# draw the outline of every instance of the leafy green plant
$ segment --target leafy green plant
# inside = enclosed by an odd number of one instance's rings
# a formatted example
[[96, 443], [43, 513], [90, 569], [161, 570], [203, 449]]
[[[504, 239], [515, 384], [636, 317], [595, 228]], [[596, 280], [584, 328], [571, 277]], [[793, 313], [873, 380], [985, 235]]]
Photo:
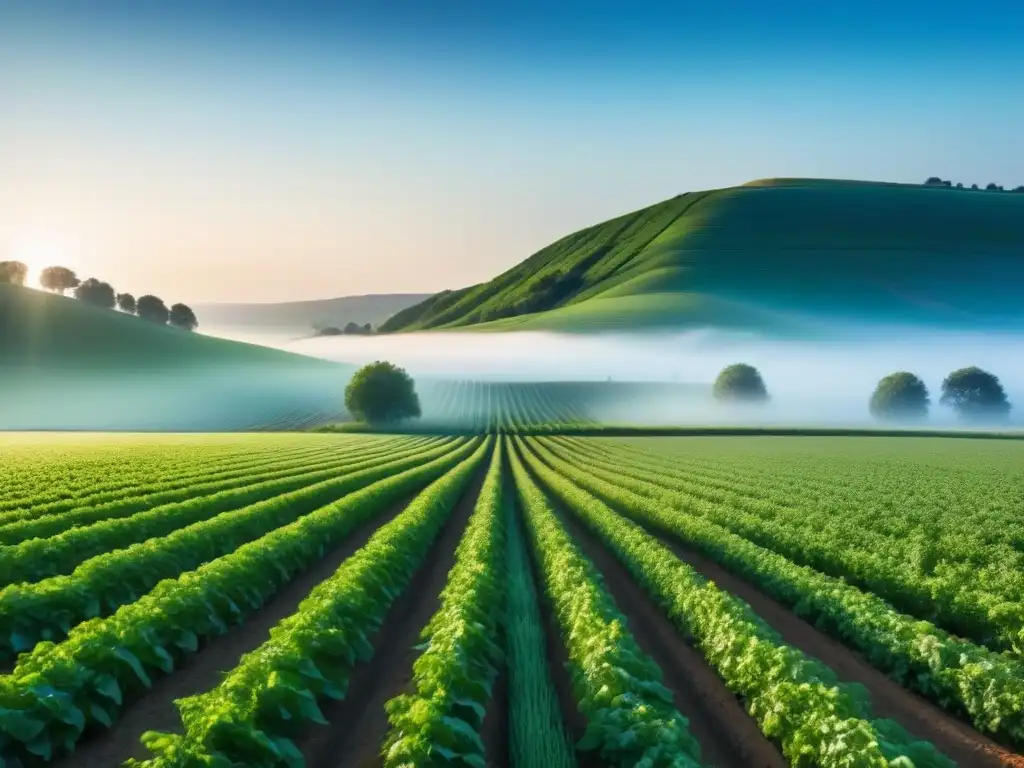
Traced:
[[479, 446], [470, 457], [433, 483], [400, 514], [377, 531], [365, 546], [348, 558], [334, 575], [318, 585], [300, 605], [298, 611], [272, 628], [270, 639], [254, 652], [246, 654], [215, 689], [177, 701], [184, 728], [183, 735], [148, 733], [142, 739], [155, 756], [152, 760], [128, 762], [134, 766], [183, 766], [243, 764], [250, 767], [300, 765], [302, 759], [289, 735], [301, 724], [324, 723], [317, 699], [343, 697], [353, 666], [373, 655], [371, 639], [396, 597], [406, 589], [450, 512], [493, 446], [489, 441]]
[[504, 522], [502, 512], [502, 444], [499, 440], [473, 514], [457, 550], [455, 562], [441, 596], [441, 605], [422, 632], [422, 652], [412, 667], [415, 693], [399, 695], [386, 704], [391, 727], [383, 749], [385, 767], [445, 765], [487, 766], [480, 732], [502, 656], [499, 634], [504, 605]]
[[898, 612], [881, 598], [842, 581], [797, 564], [738, 535], [665, 502], [650, 483], [630, 479], [634, 471], [620, 460], [614, 470], [593, 455], [575, 456], [556, 450], [542, 454], [559, 472], [627, 514], [682, 538], [687, 544], [754, 583], [765, 592], [862, 653], [870, 663], [939, 704], [967, 717], [980, 730], [998, 734], [1018, 745], [1024, 745], [1024, 663], [1012, 655], [1001, 654], [948, 634], [932, 624]]
[[506, 490], [505, 506], [507, 554], [507, 603], [505, 631], [508, 665], [509, 755], [513, 768], [530, 768], [537, 765], [552, 768], [573, 768], [576, 764], [573, 746], [563, 721], [557, 696], [549, 671], [546, 655], [546, 637], [526, 546], [510, 491]]
[[[53, 640], [65, 636], [72, 626], [91, 617], [103, 616], [145, 594], [162, 579], [172, 577], [222, 555], [345, 494], [450, 451], [450, 444], [444, 443], [435, 448], [350, 464], [349, 471], [332, 479], [187, 525], [166, 535], [102, 554], [85, 561], [68, 576], [58, 576], [33, 583], [11, 584], [0, 591], [0, 653], [15, 653], [29, 649], [40, 640]], [[115, 526], [111, 536], [108, 525], [97, 523], [90, 539], [107, 542], [113, 547], [124, 526]], [[60, 537], [54, 537], [53, 547], [62, 552]]]
[[874, 719], [865, 691], [859, 686], [840, 683], [829, 668], [788, 645], [743, 602], [710, 583], [638, 525], [618, 515], [601, 500], [583, 489], [587, 484], [586, 473], [557, 460], [535, 442], [530, 445], [538, 453], [527, 452], [528, 463], [545, 483], [615, 554], [682, 632], [693, 637], [708, 663], [718, 672], [729, 688], [743, 696], [747, 709], [766, 736], [781, 743], [784, 755], [796, 766], [843, 767], [905, 765], [908, 758], [916, 768], [954, 768], [954, 764], [928, 743], [914, 741], [895, 724]]
[[519, 500], [544, 584], [544, 590], [552, 604], [566, 648], [575, 696], [588, 722], [586, 733], [576, 748], [598, 754], [602, 764], [614, 766], [699, 766], [700, 748], [688, 729], [688, 722], [672, 705], [672, 693], [661, 684], [661, 670], [637, 645], [614, 602], [601, 585], [594, 567], [577, 549], [540, 490], [527, 473], [515, 451], [509, 454]]
[[[168, 534], [196, 522], [263, 502], [277, 505], [284, 494], [292, 494], [289, 499], [296, 502], [323, 503], [339, 488], [343, 491], [351, 481], [350, 474], [382, 465], [377, 458], [349, 461], [329, 469], [291, 475], [286, 477], [157, 507], [122, 518], [101, 519], [91, 525], [83, 524], [44, 539], [34, 538], [8, 548], [0, 549], [0, 583], [34, 582], [47, 577], [71, 572], [80, 564], [99, 554]], [[414, 450], [389, 456], [395, 463], [419, 455]], [[435, 449], [444, 452], [445, 446]]]
[[21, 657], [11, 674], [0, 677], [0, 753], [5, 756], [55, 754], [71, 751], [86, 726], [112, 724], [133, 694], [150, 686], [153, 676], [171, 673], [180, 661], [196, 652], [202, 639], [220, 635], [259, 607], [276, 591], [338, 543], [357, 526], [453, 468], [477, 450], [478, 442], [469, 442], [440, 457], [379, 480], [192, 571], [161, 582], [151, 592], [105, 619], [92, 619], [76, 626], [63, 643], [43, 642]]

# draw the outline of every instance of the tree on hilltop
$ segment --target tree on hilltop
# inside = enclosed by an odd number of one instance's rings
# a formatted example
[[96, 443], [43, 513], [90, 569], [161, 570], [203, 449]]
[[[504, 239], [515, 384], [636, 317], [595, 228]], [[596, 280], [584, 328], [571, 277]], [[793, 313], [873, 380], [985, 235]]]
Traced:
[[24, 285], [28, 271], [27, 265], [19, 261], [0, 261], [0, 283], [5, 283], [22, 286]]
[[136, 299], [131, 293], [119, 293], [117, 296], [117, 307], [123, 312], [127, 314], [136, 314]]
[[728, 366], [720, 372], [713, 385], [713, 397], [722, 402], [740, 402], [755, 403], [768, 401], [769, 397], [765, 384], [758, 370], [753, 366], [741, 363], [736, 363]]
[[887, 375], [880, 380], [870, 400], [869, 409], [872, 415], [879, 420], [890, 421], [916, 420], [925, 418], [928, 414], [929, 398], [927, 388], [923, 381], [912, 373], [902, 371]]
[[136, 312], [139, 317], [161, 325], [166, 325], [169, 318], [169, 311], [164, 302], [158, 297], [151, 295], [145, 295], [138, 298], [136, 302]]
[[94, 278], [89, 278], [78, 285], [75, 289], [75, 298], [91, 305], [111, 309], [116, 305], [116, 292], [110, 284]]
[[345, 389], [345, 407], [353, 417], [369, 424], [390, 423], [421, 416], [420, 403], [412, 379], [405, 370], [388, 362], [377, 361], [359, 368]]
[[198, 326], [198, 321], [194, 312], [189, 306], [181, 303], [177, 303], [172, 305], [169, 311], [169, 322], [172, 326], [189, 331], [194, 331]]
[[43, 269], [40, 275], [40, 284], [45, 289], [63, 296], [66, 291], [77, 288], [81, 282], [74, 271], [68, 268], [60, 266], [51, 266]]
[[943, 185], [943, 180], [939, 177], [934, 176], [928, 178], [925, 183], [925, 185], [934, 186]]
[[970, 366], [953, 371], [943, 382], [940, 403], [952, 407], [964, 419], [981, 421], [1003, 419], [1009, 414], [1011, 407], [998, 377], [975, 366]]

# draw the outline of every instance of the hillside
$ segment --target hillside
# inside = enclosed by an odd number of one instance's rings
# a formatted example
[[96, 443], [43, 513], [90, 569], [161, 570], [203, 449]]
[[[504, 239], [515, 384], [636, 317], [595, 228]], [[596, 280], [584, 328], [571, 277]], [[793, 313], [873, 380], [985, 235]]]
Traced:
[[474, 327], [497, 330], [550, 330], [573, 331], [714, 327], [787, 334], [814, 334], [824, 322], [910, 323], [944, 327], [992, 328], [1024, 325], [1024, 308], [1019, 299], [1019, 286], [1024, 278], [1024, 194], [879, 183], [777, 178], [719, 190], [688, 193], [564, 237], [487, 283], [438, 294], [393, 316], [382, 328], [388, 331]]
[[308, 301], [277, 303], [216, 303], [195, 305], [195, 309], [205, 328], [235, 332], [308, 334], [314, 327], [330, 325], [342, 327], [350, 321], [362, 325], [367, 322], [376, 327], [396, 313], [427, 298], [431, 294], [375, 294]]
[[83, 304], [76, 300], [0, 283], [0, 429], [236, 430], [301, 425], [337, 418], [341, 410], [341, 393], [353, 367], [153, 324], [136, 317]]

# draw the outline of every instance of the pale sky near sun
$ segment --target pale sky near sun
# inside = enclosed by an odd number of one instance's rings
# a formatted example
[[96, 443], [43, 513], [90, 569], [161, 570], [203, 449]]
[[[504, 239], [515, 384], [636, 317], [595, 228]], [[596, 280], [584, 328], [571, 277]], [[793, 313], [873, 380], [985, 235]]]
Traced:
[[[437, 291], [489, 279], [565, 233], [687, 191], [718, 187], [769, 176], [824, 176], [918, 182], [933, 174], [969, 183], [1024, 184], [1024, 157], [1019, 132], [1024, 120], [1024, 13], [1016, 2], [996, 2], [976, 18], [952, 2], [885, 2], [886, 25], [876, 24], [882, 0], [826, 14], [804, 0], [763, 5], [743, 0], [685, 8], [676, 3], [635, 4], [593, 0], [582, 15], [535, 0], [510, 8], [448, 0], [422, 7], [406, 1], [354, 2], [329, 12], [294, 4], [246, 3], [246, 14], [219, 0], [171, 13], [180, 4], [110, 4], [102, 12], [74, 0], [34, 3], [13, 0], [0, 10], [0, 259], [23, 259], [35, 270], [54, 262], [111, 282], [116, 289], [186, 302], [295, 300], [367, 293]], [[919, 18], [926, 9], [930, 20], [926, 35]]]

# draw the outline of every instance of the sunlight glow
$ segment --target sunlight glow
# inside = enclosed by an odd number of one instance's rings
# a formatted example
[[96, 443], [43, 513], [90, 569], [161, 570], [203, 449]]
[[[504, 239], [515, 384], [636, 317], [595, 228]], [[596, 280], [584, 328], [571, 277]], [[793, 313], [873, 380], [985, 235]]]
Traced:
[[12, 259], [25, 263], [28, 268], [28, 272], [25, 285], [33, 288], [40, 288], [40, 274], [44, 268], [51, 266], [64, 266], [74, 270], [77, 266], [69, 260], [69, 249], [64, 245], [52, 239], [34, 237], [24, 239], [13, 248]]

